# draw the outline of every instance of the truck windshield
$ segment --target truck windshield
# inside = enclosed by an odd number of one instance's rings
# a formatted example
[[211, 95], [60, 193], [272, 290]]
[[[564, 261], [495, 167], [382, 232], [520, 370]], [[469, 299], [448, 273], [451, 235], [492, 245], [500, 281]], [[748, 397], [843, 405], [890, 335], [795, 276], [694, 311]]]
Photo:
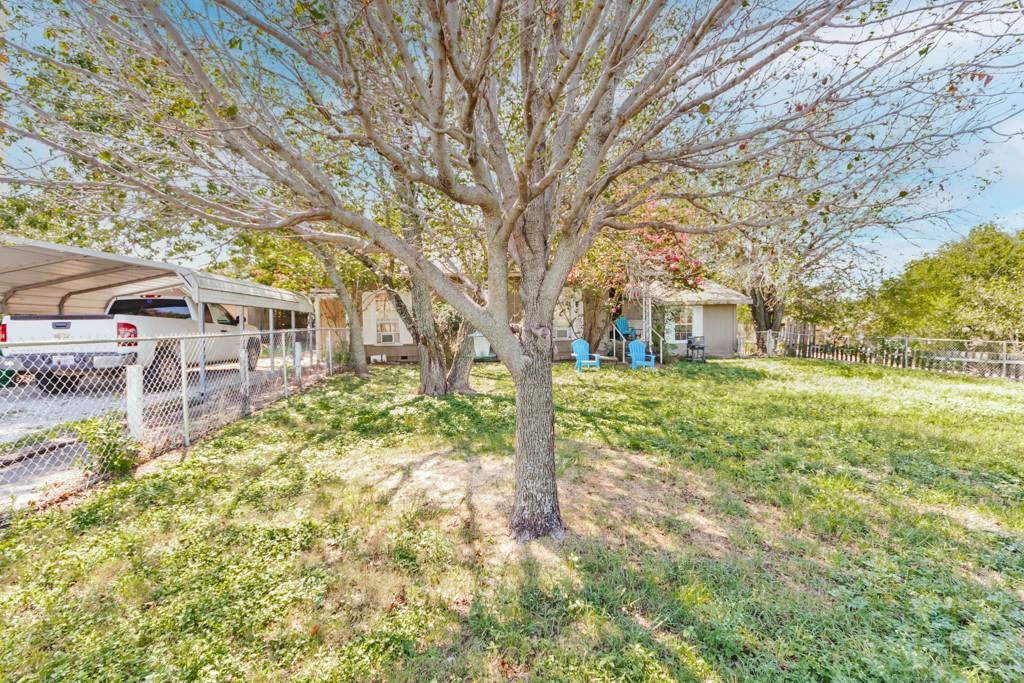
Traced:
[[108, 313], [112, 315], [120, 314], [182, 319], [191, 319], [191, 313], [184, 299], [155, 299], [141, 298], [139, 299], [125, 299], [114, 301], [109, 309]]

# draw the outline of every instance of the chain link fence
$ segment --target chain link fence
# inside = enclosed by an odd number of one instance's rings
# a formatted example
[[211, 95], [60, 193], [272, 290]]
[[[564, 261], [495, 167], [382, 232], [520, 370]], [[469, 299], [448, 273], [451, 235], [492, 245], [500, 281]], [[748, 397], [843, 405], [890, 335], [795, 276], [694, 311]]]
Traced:
[[197, 439], [272, 402], [284, 398], [339, 370], [344, 365], [348, 331], [340, 327], [267, 332], [157, 338], [0, 343], [0, 509], [20, 508], [77, 490], [107, 476], [130, 471], [141, 459], [194, 443]]
[[740, 355], [783, 356], [860, 363], [984, 377], [998, 377], [1024, 382], [1024, 342], [925, 338], [911, 337], [841, 337], [789, 332], [762, 331], [746, 335], [739, 340]]

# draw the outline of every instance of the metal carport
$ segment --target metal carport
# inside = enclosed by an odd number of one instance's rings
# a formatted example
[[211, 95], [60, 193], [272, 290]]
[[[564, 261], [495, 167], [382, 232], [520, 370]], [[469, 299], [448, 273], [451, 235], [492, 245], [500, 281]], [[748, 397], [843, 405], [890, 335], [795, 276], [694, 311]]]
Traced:
[[[28, 239], [0, 233], [0, 315], [63, 315], [104, 313], [113, 298], [172, 290], [176, 290], [189, 297], [199, 305], [197, 332], [205, 335], [205, 305], [214, 303], [239, 306], [238, 327], [240, 332], [244, 330], [247, 308], [263, 308], [269, 311], [270, 329], [273, 333], [273, 310], [291, 311], [291, 328], [295, 328], [295, 313], [314, 314], [314, 308], [309, 299], [301, 294], [251, 282], [221, 276], [178, 265]], [[205, 351], [201, 351], [200, 382], [205, 393], [207, 373]], [[270, 334], [271, 358], [273, 364], [274, 335]]]
[[0, 314], [74, 314], [103, 312], [112, 298], [177, 288], [199, 304], [212, 303], [291, 311], [298, 313], [313, 313], [313, 307], [309, 299], [301, 294], [268, 286], [204, 272], [183, 266], [21, 238], [0, 233]]

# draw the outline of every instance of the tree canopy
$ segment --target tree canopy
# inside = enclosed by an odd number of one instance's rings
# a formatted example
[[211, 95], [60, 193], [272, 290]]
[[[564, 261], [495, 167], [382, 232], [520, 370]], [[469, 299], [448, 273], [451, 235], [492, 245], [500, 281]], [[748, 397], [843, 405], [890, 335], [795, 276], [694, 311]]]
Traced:
[[1023, 339], [1024, 332], [1024, 231], [1008, 232], [989, 224], [976, 227], [963, 239], [943, 246], [936, 253], [911, 261], [901, 274], [883, 282], [875, 295], [865, 302], [874, 319], [873, 326], [879, 333], [889, 335], [902, 334], [931, 337], [1004, 339]]

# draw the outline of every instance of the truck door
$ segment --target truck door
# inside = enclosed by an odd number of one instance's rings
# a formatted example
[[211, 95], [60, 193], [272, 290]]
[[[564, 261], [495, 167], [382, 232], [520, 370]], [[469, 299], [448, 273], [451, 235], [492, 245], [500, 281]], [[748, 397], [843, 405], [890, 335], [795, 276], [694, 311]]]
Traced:
[[208, 360], [212, 362], [224, 362], [238, 359], [239, 338], [235, 336], [226, 336], [238, 333], [238, 321], [222, 306], [218, 304], [206, 304], [205, 311], [206, 334], [217, 337], [207, 342]]

